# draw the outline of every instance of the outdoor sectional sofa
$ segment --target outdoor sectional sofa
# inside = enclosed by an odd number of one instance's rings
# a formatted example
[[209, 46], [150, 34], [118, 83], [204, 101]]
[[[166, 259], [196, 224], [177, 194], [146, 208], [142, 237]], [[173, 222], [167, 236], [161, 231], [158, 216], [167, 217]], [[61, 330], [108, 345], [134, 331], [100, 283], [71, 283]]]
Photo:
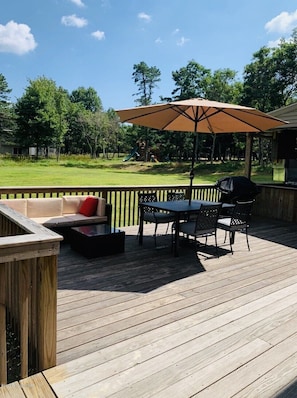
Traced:
[[111, 205], [107, 204], [105, 199], [103, 198], [90, 195], [66, 195], [56, 198], [30, 198], [6, 199], [0, 200], [0, 204], [4, 204], [27, 217], [40, 224], [53, 230], [72, 227], [83, 225], [103, 223], [110, 224], [111, 209]]

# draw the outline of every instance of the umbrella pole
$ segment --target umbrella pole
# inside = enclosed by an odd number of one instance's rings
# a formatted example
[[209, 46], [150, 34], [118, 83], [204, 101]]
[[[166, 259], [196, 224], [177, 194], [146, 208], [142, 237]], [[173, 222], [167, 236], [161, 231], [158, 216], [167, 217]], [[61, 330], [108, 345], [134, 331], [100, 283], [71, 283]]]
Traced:
[[191, 205], [192, 195], [192, 190], [194, 175], [194, 171], [195, 157], [196, 153], [197, 137], [197, 133], [195, 133], [193, 147], [192, 157], [191, 164], [191, 168], [189, 177], [190, 179], [189, 196], [189, 205]]

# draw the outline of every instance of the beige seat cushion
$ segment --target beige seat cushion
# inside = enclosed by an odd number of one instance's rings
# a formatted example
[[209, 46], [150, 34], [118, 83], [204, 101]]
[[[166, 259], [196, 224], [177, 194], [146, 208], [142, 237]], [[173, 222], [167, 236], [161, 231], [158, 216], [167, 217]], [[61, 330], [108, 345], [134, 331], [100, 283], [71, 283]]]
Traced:
[[70, 227], [89, 224], [106, 222], [108, 217], [104, 216], [105, 217], [93, 216], [89, 217], [79, 214], [68, 214], [68, 215], [57, 217], [52, 217], [44, 218], [46, 217], [34, 218], [33, 220], [38, 223], [42, 224], [47, 227], [51, 228], [56, 227]]

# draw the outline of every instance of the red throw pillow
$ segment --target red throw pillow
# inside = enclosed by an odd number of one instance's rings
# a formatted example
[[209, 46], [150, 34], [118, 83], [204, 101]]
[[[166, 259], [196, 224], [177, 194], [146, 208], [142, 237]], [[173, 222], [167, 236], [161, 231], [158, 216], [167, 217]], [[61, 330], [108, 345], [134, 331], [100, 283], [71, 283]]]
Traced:
[[98, 202], [98, 198], [92, 197], [87, 197], [82, 203], [79, 210], [79, 213], [84, 215], [88, 217], [95, 215], [96, 213]]

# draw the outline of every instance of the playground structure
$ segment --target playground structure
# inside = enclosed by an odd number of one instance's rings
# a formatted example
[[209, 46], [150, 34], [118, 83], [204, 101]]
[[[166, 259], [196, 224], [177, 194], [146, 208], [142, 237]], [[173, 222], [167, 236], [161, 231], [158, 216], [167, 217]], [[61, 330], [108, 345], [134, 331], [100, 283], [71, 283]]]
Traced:
[[129, 154], [123, 159], [123, 163], [124, 162], [128, 161], [134, 158], [135, 157], [137, 161], [138, 156], [139, 158], [138, 147], [136, 147], [132, 149], [130, 153], [131, 154]]
[[136, 144], [136, 145], [131, 151], [123, 160], [125, 162], [130, 160], [145, 161], [151, 160], [151, 156], [155, 156], [148, 153], [147, 146], [146, 142], [143, 140], [139, 140]]

